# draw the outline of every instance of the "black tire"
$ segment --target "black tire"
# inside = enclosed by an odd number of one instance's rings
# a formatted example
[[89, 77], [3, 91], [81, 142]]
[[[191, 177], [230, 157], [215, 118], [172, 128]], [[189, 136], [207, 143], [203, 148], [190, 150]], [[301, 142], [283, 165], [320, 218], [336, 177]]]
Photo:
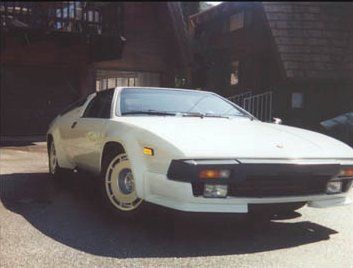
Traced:
[[[141, 216], [146, 209], [147, 205], [143, 200], [137, 197], [134, 181], [128, 158], [126, 153], [111, 153], [106, 154], [103, 158], [102, 169], [99, 179], [100, 190], [103, 203], [110, 213], [126, 219], [134, 219]], [[132, 187], [128, 189], [124, 188], [125, 186], [127, 176], [131, 182]], [[123, 202], [119, 199], [131, 200], [133, 202]], [[121, 178], [125, 178], [125, 184], [121, 184]], [[127, 175], [123, 175], [125, 171]]]
[[[49, 174], [52, 179], [58, 179], [63, 175], [63, 171], [65, 171], [59, 166], [56, 154], [56, 151], [53, 139], [48, 142], [48, 162]], [[52, 158], [55, 156], [55, 159]]]

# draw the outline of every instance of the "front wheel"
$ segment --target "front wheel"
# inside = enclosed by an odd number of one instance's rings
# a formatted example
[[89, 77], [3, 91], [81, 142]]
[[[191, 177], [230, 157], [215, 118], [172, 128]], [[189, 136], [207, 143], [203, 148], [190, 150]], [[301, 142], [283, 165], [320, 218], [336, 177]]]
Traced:
[[140, 211], [143, 203], [143, 200], [138, 197], [136, 192], [135, 181], [127, 154], [123, 153], [109, 158], [105, 160], [107, 164], [102, 173], [101, 183], [103, 193], [103, 197], [105, 202], [108, 206], [112, 210], [117, 213], [124, 216], [131, 215], [136, 215], [137, 212]]

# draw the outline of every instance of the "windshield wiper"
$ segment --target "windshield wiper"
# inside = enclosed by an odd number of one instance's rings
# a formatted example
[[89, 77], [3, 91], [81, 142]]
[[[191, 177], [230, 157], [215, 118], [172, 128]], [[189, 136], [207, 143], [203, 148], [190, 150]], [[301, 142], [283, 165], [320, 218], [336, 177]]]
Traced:
[[209, 117], [222, 118], [229, 118], [229, 116], [218, 114], [207, 113], [206, 112], [205, 117]]
[[136, 115], [140, 114], [157, 115], [161, 115], [159, 116], [168, 115], [175, 116], [175, 113], [170, 112], [166, 112], [153, 110], [149, 110], [145, 111], [135, 111], [125, 112], [121, 114], [124, 115]]
[[232, 115], [230, 116], [241, 117], [246, 117], [250, 119], [252, 121], [253, 121], [255, 117], [252, 116], [247, 114], [238, 114], [236, 115]]
[[206, 117], [223, 118], [229, 118], [228, 116], [215, 114], [209, 113], [192, 112], [184, 112], [180, 114], [184, 117], [200, 117], [202, 118]]
[[205, 117], [205, 114], [197, 112], [182, 112], [178, 114], [182, 115], [180, 116], [187, 117], [201, 117], [201, 118]]

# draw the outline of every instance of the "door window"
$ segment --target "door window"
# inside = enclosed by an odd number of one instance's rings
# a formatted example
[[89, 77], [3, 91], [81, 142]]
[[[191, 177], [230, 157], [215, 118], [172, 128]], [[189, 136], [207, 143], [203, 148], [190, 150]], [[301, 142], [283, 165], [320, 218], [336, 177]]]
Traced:
[[107, 90], [99, 92], [97, 94], [91, 101], [88, 105], [82, 117], [87, 118], [110, 118], [111, 106], [112, 101], [114, 92], [113, 88], [112, 90]]
[[84, 105], [87, 99], [87, 97], [86, 97], [79, 99], [64, 109], [60, 114], [61, 115], [63, 115], [69, 112], [70, 112], [75, 109], [82, 106], [83, 105]]

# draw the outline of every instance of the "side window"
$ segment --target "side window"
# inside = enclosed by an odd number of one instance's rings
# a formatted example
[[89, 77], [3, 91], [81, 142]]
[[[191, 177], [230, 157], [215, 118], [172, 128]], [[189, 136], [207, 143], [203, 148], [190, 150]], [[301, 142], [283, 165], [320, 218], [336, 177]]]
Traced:
[[96, 95], [90, 102], [87, 107], [82, 117], [86, 117], [84, 118], [91, 117], [97, 117], [98, 113], [98, 108], [99, 110], [98, 103], [98, 95]]
[[64, 109], [60, 114], [61, 115], [63, 115], [81, 106], [86, 102], [87, 98], [88, 97], [83, 97], [85, 98], [82, 98], [76, 101]]
[[109, 90], [105, 93], [108, 93], [103, 95], [102, 96], [100, 100], [101, 109], [98, 117], [103, 118], [110, 118], [111, 108], [112, 101], [114, 92], [114, 90]]
[[107, 90], [97, 93], [97, 94], [91, 101], [88, 105], [82, 117], [87, 118], [110, 118], [111, 105], [113, 97], [114, 91], [115, 90]]

